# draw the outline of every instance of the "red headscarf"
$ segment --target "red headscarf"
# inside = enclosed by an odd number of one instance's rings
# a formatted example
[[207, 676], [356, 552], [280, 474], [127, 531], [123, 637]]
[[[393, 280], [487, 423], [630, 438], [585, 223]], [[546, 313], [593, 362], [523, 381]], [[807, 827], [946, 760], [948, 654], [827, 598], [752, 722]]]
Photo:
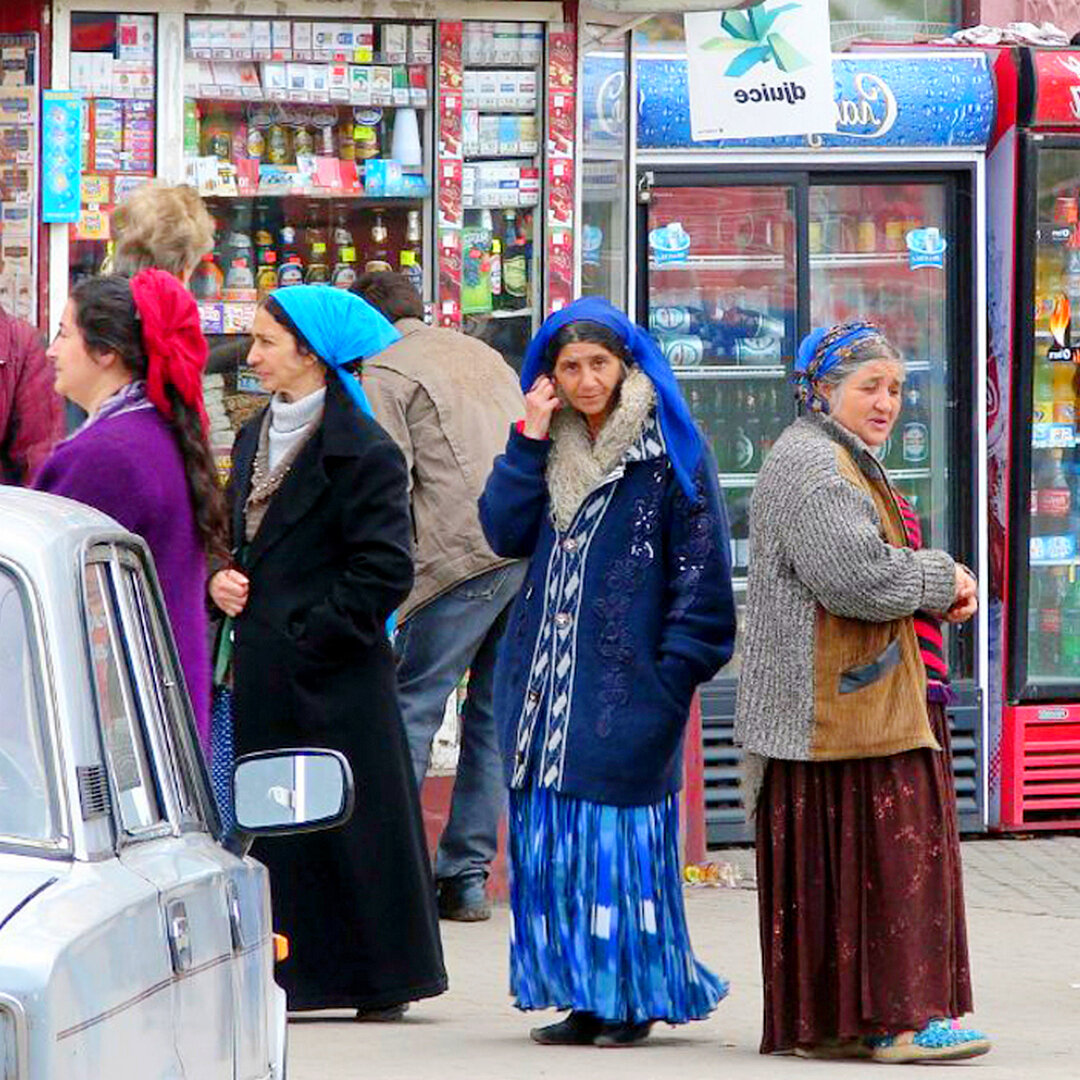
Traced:
[[198, 412], [205, 432], [209, 427], [203, 400], [202, 375], [208, 356], [208, 347], [201, 329], [197, 305], [192, 295], [172, 274], [156, 269], [144, 269], [130, 280], [131, 293], [142, 324], [142, 338], [148, 359], [147, 392], [149, 399], [162, 414], [172, 420], [172, 409], [166, 394], [166, 386], [173, 386], [185, 404]]

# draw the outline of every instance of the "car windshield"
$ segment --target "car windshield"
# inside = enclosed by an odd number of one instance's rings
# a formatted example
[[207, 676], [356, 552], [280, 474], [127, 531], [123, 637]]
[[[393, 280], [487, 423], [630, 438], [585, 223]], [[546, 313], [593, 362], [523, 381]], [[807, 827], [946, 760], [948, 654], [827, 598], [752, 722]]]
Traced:
[[14, 576], [0, 566], [0, 843], [5, 838], [36, 841], [50, 840], [56, 835], [49, 786], [49, 774], [44, 745], [39, 663], [32, 642], [26, 597]]

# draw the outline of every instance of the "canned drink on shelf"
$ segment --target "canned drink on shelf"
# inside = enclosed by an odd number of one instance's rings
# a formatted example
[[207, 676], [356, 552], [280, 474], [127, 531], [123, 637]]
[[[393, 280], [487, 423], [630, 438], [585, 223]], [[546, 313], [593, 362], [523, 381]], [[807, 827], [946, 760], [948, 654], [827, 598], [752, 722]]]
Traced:
[[699, 335], [689, 334], [677, 334], [675, 335], [661, 335], [658, 340], [665, 357], [673, 367], [698, 366], [705, 360], [706, 343]]
[[780, 363], [782, 358], [782, 342], [776, 337], [763, 337], [742, 338], [735, 340], [732, 352], [737, 363], [750, 366], [757, 366], [774, 365]]

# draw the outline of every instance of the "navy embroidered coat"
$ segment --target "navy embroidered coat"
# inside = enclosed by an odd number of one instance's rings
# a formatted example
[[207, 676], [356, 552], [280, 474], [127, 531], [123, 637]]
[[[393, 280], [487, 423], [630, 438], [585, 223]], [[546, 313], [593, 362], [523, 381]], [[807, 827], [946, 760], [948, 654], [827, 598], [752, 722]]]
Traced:
[[497, 660], [494, 711], [501, 733], [506, 781], [516, 789], [531, 783], [591, 801], [622, 806], [652, 804], [680, 788], [683, 733], [693, 692], [731, 657], [735, 634], [728, 525], [712, 457], [705, 452], [697, 472], [698, 506], [685, 497], [667, 457], [659, 427], [653, 416], [617, 468], [585, 499], [564, 533], [554, 527], [545, 475], [550, 443], [512, 431], [505, 453], [497, 458], [480, 501], [480, 518], [490, 547], [501, 556], [531, 559], [525, 583], [512, 608]]

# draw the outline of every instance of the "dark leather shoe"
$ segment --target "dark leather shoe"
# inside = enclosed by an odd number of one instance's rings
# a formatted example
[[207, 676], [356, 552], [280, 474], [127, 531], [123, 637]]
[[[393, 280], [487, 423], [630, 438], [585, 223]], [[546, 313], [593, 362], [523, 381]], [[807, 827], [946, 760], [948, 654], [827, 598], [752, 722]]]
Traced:
[[644, 1042], [650, 1034], [653, 1022], [646, 1021], [641, 1023], [635, 1023], [605, 1024], [602, 1031], [594, 1040], [594, 1045], [608, 1048], [633, 1046]]
[[409, 1003], [400, 1004], [378, 1009], [358, 1009], [354, 1019], [358, 1022], [386, 1023], [400, 1021], [409, 1009]]
[[441, 919], [466, 922], [486, 921], [491, 918], [491, 905], [486, 893], [486, 876], [482, 873], [471, 873], [452, 878], [441, 879], [438, 884], [438, 914]]
[[597, 1015], [587, 1012], [573, 1011], [561, 1021], [547, 1026], [531, 1029], [530, 1036], [533, 1041], [543, 1045], [591, 1045], [604, 1027], [603, 1021]]

